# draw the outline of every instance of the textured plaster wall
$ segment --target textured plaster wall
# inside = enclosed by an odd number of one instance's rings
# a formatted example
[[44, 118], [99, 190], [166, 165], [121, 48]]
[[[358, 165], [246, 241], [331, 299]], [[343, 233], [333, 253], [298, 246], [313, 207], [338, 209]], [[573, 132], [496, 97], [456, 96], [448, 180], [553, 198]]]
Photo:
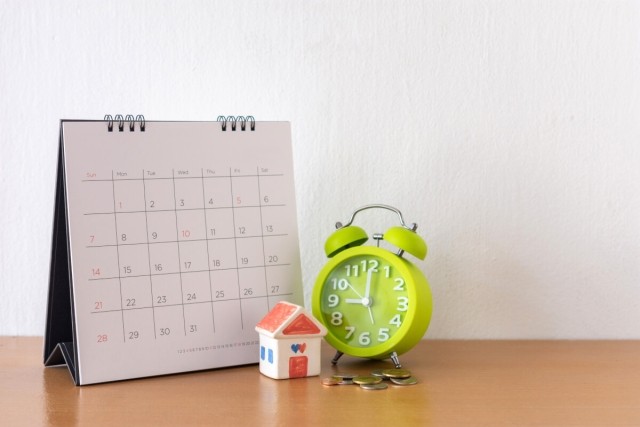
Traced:
[[[44, 330], [58, 129], [60, 118], [100, 118], [106, 113], [144, 113], [148, 119], [208, 120], [220, 114], [252, 114], [262, 120], [292, 121], [303, 278], [308, 301], [315, 275], [324, 261], [321, 245], [337, 220], [346, 220], [354, 208], [374, 201], [398, 206], [410, 222], [417, 222], [431, 249], [428, 259], [420, 264], [432, 283], [435, 310], [428, 338], [640, 338], [640, 9], [636, 1], [252, 1], [248, 2], [216, 1], [0, 1], [0, 13], [0, 335], [40, 335]], [[396, 220], [392, 215], [367, 213], [360, 222], [371, 231], [382, 231]]]

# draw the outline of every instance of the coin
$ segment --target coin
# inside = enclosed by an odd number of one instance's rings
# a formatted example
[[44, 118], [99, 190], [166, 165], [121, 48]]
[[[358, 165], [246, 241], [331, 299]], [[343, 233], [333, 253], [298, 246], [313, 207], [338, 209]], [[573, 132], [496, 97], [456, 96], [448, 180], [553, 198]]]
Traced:
[[340, 381], [334, 378], [323, 378], [322, 381], [322, 385], [327, 386], [334, 386], [339, 385]]
[[352, 377], [344, 377], [339, 375], [335, 375], [331, 377], [337, 381], [338, 381], [338, 385], [350, 385], [354, 384]]
[[387, 370], [383, 370], [383, 375], [389, 378], [407, 378], [411, 377], [411, 372], [405, 369], [385, 369]]
[[353, 374], [335, 374], [331, 376], [339, 380], [351, 380], [359, 375]]
[[358, 376], [353, 379], [354, 383], [362, 385], [363, 384], [377, 384], [381, 382], [382, 378], [377, 377], [373, 376]]
[[378, 369], [371, 372], [372, 377], [373, 376], [382, 378], [384, 380], [388, 379], [388, 378], [384, 376], [383, 371], [382, 369]]
[[360, 384], [360, 388], [364, 389], [365, 390], [383, 390], [388, 388], [387, 384], [383, 383], [378, 383], [376, 384]]
[[409, 385], [413, 385], [418, 383], [418, 380], [414, 377], [410, 376], [412, 377], [404, 378], [390, 378], [391, 382], [392, 382], [397, 385], [407, 386]]

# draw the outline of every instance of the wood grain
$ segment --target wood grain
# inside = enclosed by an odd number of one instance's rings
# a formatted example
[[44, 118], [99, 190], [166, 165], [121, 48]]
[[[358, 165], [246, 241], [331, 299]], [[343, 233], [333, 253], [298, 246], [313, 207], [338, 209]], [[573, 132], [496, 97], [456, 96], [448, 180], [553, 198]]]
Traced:
[[74, 385], [65, 367], [44, 368], [42, 364], [42, 337], [0, 337], [0, 412], [2, 425], [215, 425], [379, 425], [402, 426], [414, 425], [497, 426], [640, 426], [640, 341], [422, 341], [409, 353], [400, 357], [404, 367], [411, 370], [420, 382], [416, 386], [402, 387], [391, 386], [385, 391], [366, 391], [354, 386], [323, 387], [319, 379], [335, 372], [364, 374], [374, 369], [391, 366], [388, 362], [361, 360], [344, 356], [335, 369], [328, 363], [334, 351], [324, 344], [322, 376], [292, 380], [273, 380], [260, 374], [256, 365], [79, 387]]

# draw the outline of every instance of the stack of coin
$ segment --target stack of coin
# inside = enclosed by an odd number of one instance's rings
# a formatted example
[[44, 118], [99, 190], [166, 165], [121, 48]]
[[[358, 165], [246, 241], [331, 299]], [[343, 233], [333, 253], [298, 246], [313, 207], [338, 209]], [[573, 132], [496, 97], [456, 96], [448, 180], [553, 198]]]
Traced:
[[387, 385], [382, 383], [382, 378], [371, 375], [367, 376], [358, 376], [353, 379], [353, 382], [360, 385], [361, 388], [367, 390], [379, 390], [386, 389]]
[[414, 385], [418, 383], [417, 379], [412, 376], [411, 372], [405, 369], [395, 369], [374, 370], [370, 375], [337, 374], [322, 380], [322, 384], [326, 386], [347, 385], [358, 384], [362, 389], [369, 390], [382, 390], [389, 387], [382, 381], [390, 381], [393, 385], [402, 386]]
[[382, 371], [382, 375], [396, 385], [412, 385], [417, 384], [417, 378], [413, 377], [410, 371], [405, 369], [399, 369], [387, 369]]

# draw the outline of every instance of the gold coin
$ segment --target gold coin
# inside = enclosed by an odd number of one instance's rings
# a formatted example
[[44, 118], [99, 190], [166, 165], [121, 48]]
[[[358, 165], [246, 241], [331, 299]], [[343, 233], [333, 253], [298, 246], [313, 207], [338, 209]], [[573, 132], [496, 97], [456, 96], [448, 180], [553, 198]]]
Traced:
[[418, 382], [416, 378], [411, 376], [412, 377], [404, 378], [390, 378], [391, 382], [392, 382], [397, 385], [400, 385], [405, 386], [417, 384]]
[[381, 383], [378, 383], [374, 384], [360, 384], [360, 387], [365, 390], [383, 390], [388, 388], [387, 384]]
[[411, 372], [405, 369], [385, 369], [387, 370], [383, 370], [383, 375], [389, 378], [407, 378], [411, 377]]
[[373, 376], [382, 378], [383, 380], [388, 379], [388, 378], [384, 376], [383, 371], [382, 369], [378, 369], [371, 372], [372, 377]]
[[340, 382], [337, 379], [333, 378], [323, 378], [322, 381], [322, 385], [327, 386], [334, 386], [339, 385]]
[[352, 380], [358, 375], [354, 374], [333, 374], [332, 377], [342, 381], [343, 380]]
[[377, 384], [381, 382], [382, 380], [381, 378], [372, 376], [358, 376], [353, 379], [353, 383], [360, 384]]

